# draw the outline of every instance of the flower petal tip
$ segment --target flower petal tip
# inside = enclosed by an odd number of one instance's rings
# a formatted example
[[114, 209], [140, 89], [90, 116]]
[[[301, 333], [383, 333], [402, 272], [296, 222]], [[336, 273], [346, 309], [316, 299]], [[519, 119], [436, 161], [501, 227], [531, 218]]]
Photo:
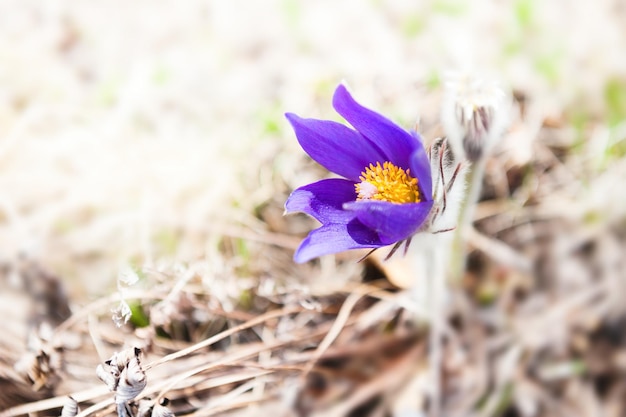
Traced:
[[309, 261], [311, 259], [301, 259], [301, 256], [298, 255], [298, 253], [295, 253], [293, 257], [293, 261], [298, 264], [303, 264]]
[[335, 91], [336, 94], [337, 92], [337, 91], [341, 90], [341, 93], [346, 93], [350, 95], [352, 95], [351, 90], [351, 88], [348, 83], [344, 80], [342, 80], [340, 84], [337, 87]]
[[308, 237], [303, 240], [300, 245], [296, 250], [293, 256], [294, 262], [298, 264], [303, 264], [315, 258], [315, 256], [309, 253], [305, 250], [308, 245], [309, 237]]
[[283, 209], [283, 216], [285, 216], [294, 212], [295, 211], [290, 208], [290, 204], [292, 200], [293, 192], [287, 199], [284, 204]]
[[295, 114], [291, 112], [287, 112], [285, 113], [284, 114], [285, 118], [292, 124], [293, 124], [293, 120], [296, 120], [300, 118]]
[[350, 88], [343, 82], [337, 86], [333, 95], [332, 104], [337, 111], [338, 105], [340, 108], [343, 102], [344, 104], [346, 100], [350, 101], [354, 100], [350, 91]]

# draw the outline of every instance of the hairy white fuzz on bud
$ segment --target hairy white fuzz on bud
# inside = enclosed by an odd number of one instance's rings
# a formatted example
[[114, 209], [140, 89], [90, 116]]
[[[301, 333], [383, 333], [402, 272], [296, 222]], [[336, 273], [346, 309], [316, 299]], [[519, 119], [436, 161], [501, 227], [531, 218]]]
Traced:
[[465, 75], [454, 74], [448, 77], [444, 85], [446, 89], [441, 112], [441, 120], [445, 131], [455, 154], [460, 158], [474, 162], [481, 158], [489, 152], [497, 142], [508, 125], [511, 104], [510, 95], [506, 93], [497, 82], [480, 79]]
[[457, 225], [460, 209], [465, 197], [466, 187], [466, 178], [469, 162], [462, 162], [458, 157], [447, 138], [437, 138], [431, 145], [428, 150], [431, 168], [434, 205], [428, 223], [428, 231], [435, 234], [453, 230]]

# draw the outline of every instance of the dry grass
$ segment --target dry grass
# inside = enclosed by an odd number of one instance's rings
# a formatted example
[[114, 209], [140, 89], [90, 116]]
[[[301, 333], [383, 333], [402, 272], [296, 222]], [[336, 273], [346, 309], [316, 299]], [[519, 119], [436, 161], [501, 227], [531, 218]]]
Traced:
[[[318, 118], [336, 118], [329, 103], [334, 86], [345, 78], [361, 101], [408, 127], [418, 122], [428, 140], [442, 132], [438, 122], [442, 77], [449, 68], [470, 67], [496, 75], [514, 90], [516, 98], [511, 127], [489, 164], [470, 242], [468, 269], [463, 282], [451, 283], [445, 314], [442, 405], [446, 416], [620, 416], [626, 414], [626, 315], [625, 306], [626, 199], [622, 185], [626, 177], [626, 57], [626, 11], [620, 1], [579, 2], [489, 1], [362, 2], [232, 1], [44, 2], [11, 0], [0, 3], [0, 311], [4, 318], [0, 360], [0, 416], [56, 415], [70, 393], [87, 415], [113, 415], [112, 396], [95, 375], [95, 366], [126, 346], [141, 346], [149, 383], [142, 397], [168, 397], [177, 415], [244, 415], [385, 416], [408, 407], [427, 409], [428, 323], [415, 322], [409, 298], [394, 286], [403, 272], [356, 261], [362, 254], [344, 254], [297, 266], [290, 260], [294, 248], [314, 223], [303, 216], [282, 217], [282, 205], [291, 189], [326, 175], [303, 154], [281, 115], [287, 111]], [[110, 319], [122, 296], [134, 310], [131, 322], [119, 328]], [[134, 286], [118, 282], [119, 271], [129, 266], [140, 274]]]

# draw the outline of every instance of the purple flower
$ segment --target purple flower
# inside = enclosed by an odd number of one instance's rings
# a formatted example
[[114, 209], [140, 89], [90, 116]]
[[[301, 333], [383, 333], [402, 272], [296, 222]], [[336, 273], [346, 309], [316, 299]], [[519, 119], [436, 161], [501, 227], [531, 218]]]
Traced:
[[355, 101], [344, 85], [339, 85], [334, 93], [333, 106], [355, 129], [333, 121], [301, 118], [293, 113], [286, 113], [301, 146], [310, 157], [327, 169], [343, 177], [327, 179], [303, 186], [292, 192], [285, 205], [286, 212], [303, 212], [317, 219], [322, 225], [308, 234], [295, 253], [294, 260], [300, 263], [322, 255], [353, 249], [378, 248], [403, 242], [419, 231], [426, 221], [433, 205], [431, 170], [430, 163], [419, 135], [413, 131], [408, 132], [381, 115], [364, 107]]

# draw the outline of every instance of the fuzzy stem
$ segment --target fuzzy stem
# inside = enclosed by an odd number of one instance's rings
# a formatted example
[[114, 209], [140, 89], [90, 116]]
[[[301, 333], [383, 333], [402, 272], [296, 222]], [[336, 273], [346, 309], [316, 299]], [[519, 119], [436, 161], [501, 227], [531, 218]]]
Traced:
[[468, 187], [466, 196], [461, 205], [458, 222], [451, 248], [451, 265], [450, 276], [453, 281], [457, 283], [462, 280], [466, 265], [466, 238], [468, 230], [472, 225], [476, 204], [480, 196], [486, 164], [486, 158], [479, 158], [469, 169], [468, 178]]
[[441, 379], [443, 328], [445, 323], [444, 314], [444, 306], [446, 286], [446, 278], [444, 265], [445, 257], [444, 251], [448, 248], [440, 247], [434, 247], [431, 265], [431, 274], [429, 274], [429, 286], [431, 302], [431, 322], [429, 343], [430, 357], [429, 357], [432, 386], [431, 408], [430, 417], [441, 417], [442, 393]]
[[442, 340], [445, 323], [446, 267], [451, 240], [444, 235], [431, 235], [413, 254], [415, 272], [417, 276], [412, 289], [415, 302], [424, 303], [427, 307], [428, 313], [426, 317], [430, 325], [429, 340], [429, 381], [430, 417], [441, 417], [442, 392], [441, 386]]

